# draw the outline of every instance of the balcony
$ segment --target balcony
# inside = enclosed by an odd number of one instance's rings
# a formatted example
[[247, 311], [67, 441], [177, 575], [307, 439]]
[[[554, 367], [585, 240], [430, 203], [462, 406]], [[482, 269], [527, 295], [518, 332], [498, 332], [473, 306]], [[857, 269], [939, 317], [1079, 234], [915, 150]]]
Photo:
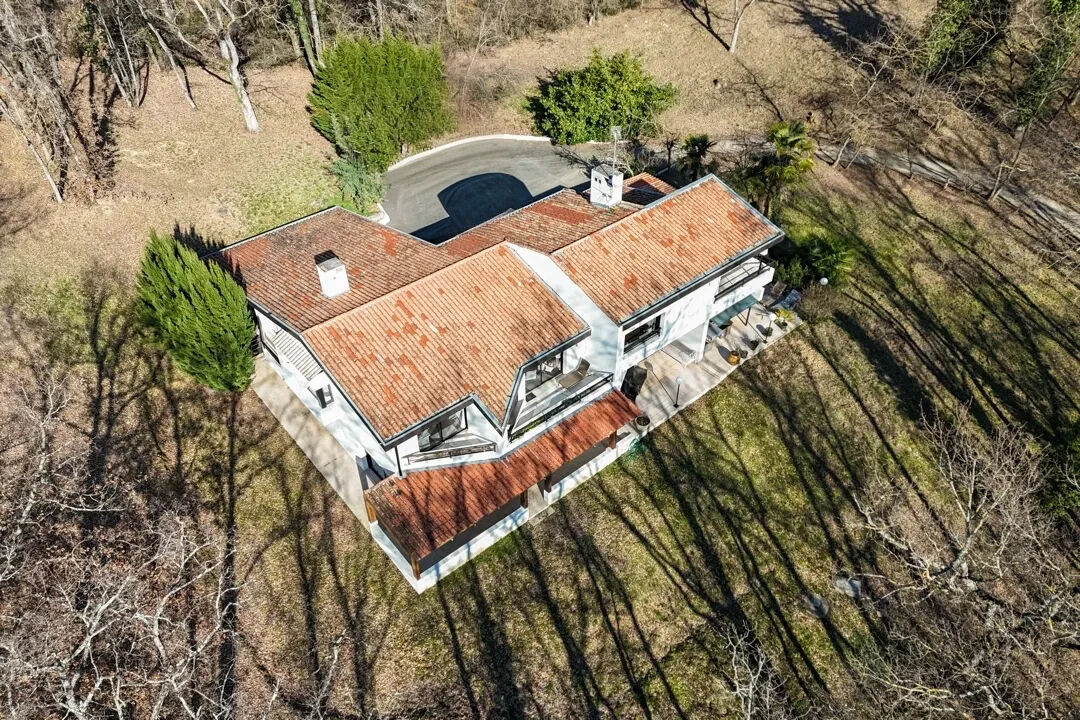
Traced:
[[497, 444], [485, 438], [471, 433], [460, 432], [430, 450], [416, 452], [405, 456], [404, 460], [411, 464], [434, 460], [495, 451]]
[[531, 391], [520, 411], [510, 434], [510, 439], [514, 441], [564, 410], [576, 404], [600, 387], [611, 380], [611, 373], [593, 372], [586, 372], [580, 377], [574, 373], [568, 373], [545, 383]]
[[742, 285], [775, 269], [773, 264], [759, 258], [752, 261], [744, 263], [734, 271], [721, 276], [719, 285], [714, 297], [714, 302], [735, 290]]

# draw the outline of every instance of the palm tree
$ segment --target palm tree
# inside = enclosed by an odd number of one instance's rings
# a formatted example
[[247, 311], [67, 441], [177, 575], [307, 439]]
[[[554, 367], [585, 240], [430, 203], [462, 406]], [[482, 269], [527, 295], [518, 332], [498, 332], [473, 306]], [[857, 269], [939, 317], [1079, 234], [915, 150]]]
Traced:
[[716, 141], [711, 139], [706, 133], [687, 136], [682, 143], [683, 156], [679, 161], [680, 168], [692, 179], [696, 180], [705, 174], [708, 156], [716, 145]]
[[772, 145], [771, 152], [762, 156], [754, 166], [748, 170], [747, 184], [761, 212], [768, 217], [772, 217], [775, 205], [788, 188], [800, 185], [814, 166], [813, 154], [815, 150], [815, 144], [808, 134], [804, 122], [778, 122], [769, 128], [765, 139]]

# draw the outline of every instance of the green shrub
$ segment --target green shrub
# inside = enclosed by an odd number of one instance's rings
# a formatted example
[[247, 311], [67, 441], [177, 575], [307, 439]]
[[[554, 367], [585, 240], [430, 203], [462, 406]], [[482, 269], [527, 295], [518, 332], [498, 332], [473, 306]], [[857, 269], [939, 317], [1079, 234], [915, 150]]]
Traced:
[[331, 172], [337, 180], [340, 190], [343, 205], [366, 215], [374, 212], [375, 206], [383, 196], [385, 187], [380, 175], [367, 169], [357, 157], [349, 155], [337, 159], [330, 166]]
[[1024, 126], [1044, 115], [1059, 92], [1067, 87], [1067, 71], [1080, 43], [1080, 0], [1047, 0], [1048, 12], [1046, 33], [1033, 60], [1028, 74], [1016, 95], [1016, 126]]
[[804, 288], [826, 277], [830, 285], [841, 286], [846, 282], [854, 266], [856, 252], [844, 238], [820, 226], [812, 225], [789, 228], [787, 232], [790, 254], [777, 268], [777, 277], [787, 285], [798, 288]]
[[610, 128], [620, 126], [625, 137], [651, 136], [657, 131], [657, 116], [674, 104], [676, 92], [671, 84], [659, 84], [645, 72], [639, 60], [625, 52], [606, 57], [594, 50], [589, 62], [582, 68], [557, 71], [540, 83], [536, 94], [527, 98], [526, 109], [533, 116], [534, 130], [560, 144], [574, 144], [610, 138]]
[[337, 41], [324, 55], [324, 64], [316, 74], [312, 91], [308, 97], [312, 125], [334, 144], [340, 154], [356, 156], [370, 171], [382, 173], [399, 157], [403, 146], [422, 144], [434, 136], [451, 129], [453, 124], [447, 105], [447, 91], [441, 54], [437, 47], [421, 47], [391, 36], [379, 42], [363, 38], [345, 37]]
[[142, 262], [137, 284], [136, 313], [156, 343], [169, 353], [176, 365], [199, 382], [213, 389], [239, 393], [250, 384], [254, 371], [252, 352], [255, 330], [244, 292], [220, 265], [203, 262], [194, 251], [178, 242], [173, 236], [152, 232]]
[[798, 288], [803, 288], [808, 284], [811, 276], [809, 271], [799, 257], [794, 257], [778, 265], [776, 274], [780, 281], [791, 287]]
[[923, 35], [920, 50], [920, 63], [924, 72], [931, 76], [936, 76], [946, 72], [957, 72], [982, 64], [1004, 37], [1013, 13], [1014, 0], [939, 0], [928, 20]]

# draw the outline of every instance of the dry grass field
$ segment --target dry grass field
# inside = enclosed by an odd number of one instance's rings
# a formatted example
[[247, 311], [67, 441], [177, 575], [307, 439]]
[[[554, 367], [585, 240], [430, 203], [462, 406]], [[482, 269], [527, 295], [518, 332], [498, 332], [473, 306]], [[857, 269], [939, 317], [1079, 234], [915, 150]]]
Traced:
[[[250, 71], [253, 96], [263, 128], [258, 134], [246, 133], [230, 86], [202, 72], [191, 73], [198, 110], [190, 110], [179, 97], [170, 75], [153, 74], [145, 103], [135, 111], [115, 105], [116, 173], [114, 192], [93, 205], [70, 202], [59, 208], [53, 203], [34, 163], [6, 123], [0, 123], [0, 247], [4, 257], [0, 279], [34, 275], [41, 277], [73, 273], [99, 260], [128, 274], [135, 268], [150, 228], [194, 227], [212, 241], [228, 242], [334, 203], [334, 185], [323, 169], [332, 151], [328, 143], [311, 128], [305, 108], [311, 77], [297, 66]], [[746, 19], [737, 54], [732, 56], [704, 25], [706, 3], [691, 12], [680, 5], [649, 0], [640, 8], [551, 35], [519, 41], [475, 58], [461, 55], [447, 61], [452, 91], [461, 116], [455, 136], [500, 132], [529, 132], [527, 120], [519, 107], [524, 96], [547, 70], [582, 62], [594, 46], [605, 52], [628, 50], [640, 54], [649, 72], [679, 88], [680, 103], [664, 117], [665, 126], [680, 132], [708, 132], [714, 135], [758, 131], [779, 114], [802, 117], [802, 101], [844, 68], [837, 51], [849, 33], [861, 33], [881, 15], [917, 22], [929, 4], [923, 0], [884, 0], [873, 4], [792, 0], [756, 5]], [[720, 15], [708, 20], [721, 38], [729, 35], [728, 23]]]

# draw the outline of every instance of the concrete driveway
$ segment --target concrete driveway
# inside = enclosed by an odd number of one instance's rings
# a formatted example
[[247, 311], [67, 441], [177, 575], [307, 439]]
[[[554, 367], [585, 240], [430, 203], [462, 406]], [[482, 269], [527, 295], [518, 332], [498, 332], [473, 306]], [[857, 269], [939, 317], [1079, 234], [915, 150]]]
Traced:
[[584, 159], [604, 153], [604, 145], [570, 147], [568, 152], [544, 140], [501, 138], [482, 138], [448, 146], [403, 161], [386, 172], [387, 194], [382, 204], [389, 216], [391, 226], [433, 242], [440, 242], [508, 210], [519, 208], [562, 187], [573, 187], [589, 180], [583, 164], [572, 156]]

